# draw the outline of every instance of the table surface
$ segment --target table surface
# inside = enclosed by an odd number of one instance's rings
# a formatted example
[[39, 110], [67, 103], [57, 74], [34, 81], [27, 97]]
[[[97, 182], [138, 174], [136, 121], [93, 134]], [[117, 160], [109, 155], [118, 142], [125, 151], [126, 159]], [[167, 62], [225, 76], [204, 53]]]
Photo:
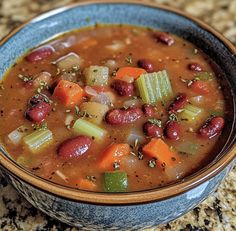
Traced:
[[[220, 185], [216, 192], [192, 211], [184, 215], [178, 219], [162, 226], [148, 230], [162, 231], [166, 230], [171, 231], [205, 231], [209, 230], [216, 231], [230, 231], [236, 230], [236, 165], [226, 178]], [[4, 179], [0, 176], [0, 230], [6, 231], [33, 230], [40, 230], [57, 231], [61, 230], [72, 231], [78, 230], [68, 226], [45, 215], [30, 205], [25, 199], [18, 195], [12, 187], [6, 183]], [[206, 0], [202, 1], [198, 0], [150, 0], [148, 1], [166, 4], [183, 10], [203, 20], [214, 27], [225, 35], [229, 39], [236, 44], [236, 0]], [[0, 38], [6, 35], [12, 29], [19, 25], [24, 21], [35, 15], [47, 10], [73, 2], [79, 2], [75, 0], [0, 0]]]

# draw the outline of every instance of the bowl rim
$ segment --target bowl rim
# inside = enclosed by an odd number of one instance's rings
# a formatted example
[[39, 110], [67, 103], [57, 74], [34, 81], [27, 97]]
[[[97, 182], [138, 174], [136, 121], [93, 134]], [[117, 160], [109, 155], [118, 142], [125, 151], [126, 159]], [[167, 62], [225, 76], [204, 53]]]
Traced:
[[[122, 193], [114, 193], [92, 192], [78, 189], [74, 189], [51, 182], [35, 175], [28, 170], [24, 169], [14, 162], [4, 154], [5, 151], [0, 147], [0, 166], [4, 168], [9, 173], [14, 175], [30, 185], [49, 194], [75, 201], [94, 204], [105, 205], [127, 205], [147, 203], [164, 200], [181, 194], [190, 190], [209, 180], [218, 174], [236, 158], [236, 144], [234, 138], [233, 145], [231, 141], [231, 146], [225, 155], [219, 160], [208, 168], [198, 172], [189, 177], [187, 180], [178, 182], [177, 183], [160, 188], [136, 192]], [[101, 1], [97, 0], [90, 0], [86, 1], [84, 0], [79, 2], [65, 5], [42, 13], [26, 21], [8, 34], [0, 40], [0, 47], [19, 31], [31, 23], [54, 15], [60, 12], [63, 12], [70, 9], [86, 5], [99, 4], [127, 4], [140, 5], [163, 10], [179, 15], [193, 22], [206, 31], [213, 35], [222, 42], [229, 51], [236, 57], [236, 47], [218, 31], [200, 20], [178, 9], [155, 3], [151, 3], [135, 0], [105, 0]]]

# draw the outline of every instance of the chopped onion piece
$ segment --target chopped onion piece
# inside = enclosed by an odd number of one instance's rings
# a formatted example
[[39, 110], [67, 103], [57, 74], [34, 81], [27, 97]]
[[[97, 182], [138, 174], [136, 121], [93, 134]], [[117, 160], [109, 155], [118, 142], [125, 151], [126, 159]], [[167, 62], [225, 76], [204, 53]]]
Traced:
[[104, 62], [105, 65], [111, 68], [113, 68], [117, 67], [117, 62], [115, 60], [111, 59], [107, 60]]
[[67, 126], [71, 124], [74, 119], [74, 116], [72, 114], [68, 114], [65, 119], [65, 125]]
[[65, 181], [66, 182], [68, 182], [68, 178], [59, 170], [57, 170], [56, 169], [55, 174]]
[[97, 96], [98, 95], [97, 91], [92, 88], [93, 87], [87, 86], [84, 88], [84, 90], [88, 95], [93, 96]]
[[104, 46], [106, 47], [106, 48], [113, 51], [117, 51], [122, 50], [125, 46], [125, 44], [121, 41], [113, 41], [112, 44]]
[[112, 105], [115, 99], [115, 97], [113, 93], [111, 92], [102, 92], [97, 95], [91, 98], [91, 101], [96, 102], [103, 104], [110, 105], [108, 106]]
[[35, 76], [34, 81], [33, 79], [33, 83], [35, 87], [39, 87], [42, 83], [44, 83], [48, 85], [50, 85], [52, 80], [51, 75], [49, 72], [46, 72], [44, 71]]
[[198, 105], [202, 104], [205, 100], [205, 97], [201, 95], [196, 96], [192, 97], [188, 100], [193, 104], [197, 104]]
[[134, 145], [136, 141], [137, 142], [140, 144], [142, 144], [145, 140], [145, 139], [142, 133], [140, 132], [142, 131], [140, 131], [135, 128], [133, 128], [130, 132], [130, 133], [128, 137], [127, 142], [130, 145]]
[[72, 69], [75, 65], [78, 69], [80, 67], [83, 61], [80, 56], [73, 52], [68, 53], [67, 55], [63, 56], [54, 62], [60, 70], [67, 70]]
[[25, 126], [23, 125], [19, 127], [10, 133], [8, 135], [9, 140], [14, 144], [17, 145], [21, 142], [22, 138], [27, 134], [29, 129]]
[[126, 107], [139, 106], [141, 102], [140, 101], [139, 99], [130, 99], [132, 100], [125, 101], [123, 105], [124, 106]]

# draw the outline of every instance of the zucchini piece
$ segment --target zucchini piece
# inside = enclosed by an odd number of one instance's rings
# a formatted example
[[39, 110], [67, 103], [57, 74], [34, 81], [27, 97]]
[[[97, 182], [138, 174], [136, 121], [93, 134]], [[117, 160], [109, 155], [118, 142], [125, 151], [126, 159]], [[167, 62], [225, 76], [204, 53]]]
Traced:
[[189, 154], [193, 155], [197, 153], [199, 146], [198, 144], [191, 142], [187, 142], [189, 141], [185, 142], [184, 142], [180, 144], [180, 145], [176, 147], [176, 150], [181, 153]]
[[109, 74], [109, 70], [108, 67], [102, 66], [91, 66], [87, 68], [85, 68], [84, 72], [86, 83], [86, 85], [93, 86], [102, 86], [107, 85], [108, 81]]
[[170, 81], [168, 74], [166, 70], [165, 70], [157, 72], [143, 74], [135, 81], [141, 98], [144, 103], [155, 103], [161, 101], [161, 102], [165, 102], [171, 98], [173, 94], [173, 93]]
[[106, 133], [106, 130], [105, 130], [90, 122], [82, 118], [78, 118], [80, 119], [77, 119], [72, 128], [74, 133], [77, 135], [85, 135], [91, 137], [93, 137], [100, 140], [103, 138]]
[[183, 120], [188, 120], [186, 121], [192, 122], [197, 119], [202, 115], [203, 109], [200, 108], [190, 104], [187, 104], [183, 109], [183, 110], [180, 114], [180, 118]]
[[124, 192], [127, 190], [128, 184], [128, 178], [126, 172], [118, 171], [115, 171], [111, 172], [105, 172], [104, 175], [104, 181], [105, 191], [108, 192]]
[[47, 146], [52, 140], [53, 139], [53, 135], [51, 131], [47, 129], [43, 129], [45, 130], [37, 130], [30, 134], [24, 137], [23, 140], [24, 144], [30, 149], [30, 151], [34, 153], [35, 152], [39, 151], [43, 148]]

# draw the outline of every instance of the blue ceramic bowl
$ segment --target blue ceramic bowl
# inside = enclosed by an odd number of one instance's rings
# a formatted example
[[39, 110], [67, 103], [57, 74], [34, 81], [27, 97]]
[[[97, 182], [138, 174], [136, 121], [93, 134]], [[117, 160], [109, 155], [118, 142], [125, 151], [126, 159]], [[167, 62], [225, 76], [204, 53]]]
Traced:
[[37, 17], [22, 26], [2, 40], [0, 50], [0, 77], [14, 64], [14, 62], [28, 50], [57, 35], [71, 30], [97, 23], [116, 24], [120, 23], [147, 26], [173, 33], [195, 44], [211, 57], [221, 68], [225, 76], [225, 87], [228, 93], [227, 101], [232, 109], [232, 115], [225, 129], [224, 145], [213, 161], [198, 172], [175, 184], [158, 189], [139, 192], [116, 194], [96, 193], [79, 190], [71, 189], [52, 183], [35, 176], [27, 170], [20, 167], [12, 160], [7, 152], [0, 145], [0, 160], [2, 173], [18, 191], [22, 195], [33, 205], [49, 215], [64, 222], [85, 230], [101, 230], [105, 229], [120, 230], [137, 230], [138, 228], [149, 227], [168, 222], [182, 215], [204, 200], [219, 184], [233, 165], [236, 150], [235, 141], [236, 128], [235, 124], [236, 92], [236, 51], [232, 44], [211, 28], [203, 23], [181, 12], [166, 7], [148, 4], [119, 1], [107, 1], [98, 2], [86, 2], [54, 10]]

